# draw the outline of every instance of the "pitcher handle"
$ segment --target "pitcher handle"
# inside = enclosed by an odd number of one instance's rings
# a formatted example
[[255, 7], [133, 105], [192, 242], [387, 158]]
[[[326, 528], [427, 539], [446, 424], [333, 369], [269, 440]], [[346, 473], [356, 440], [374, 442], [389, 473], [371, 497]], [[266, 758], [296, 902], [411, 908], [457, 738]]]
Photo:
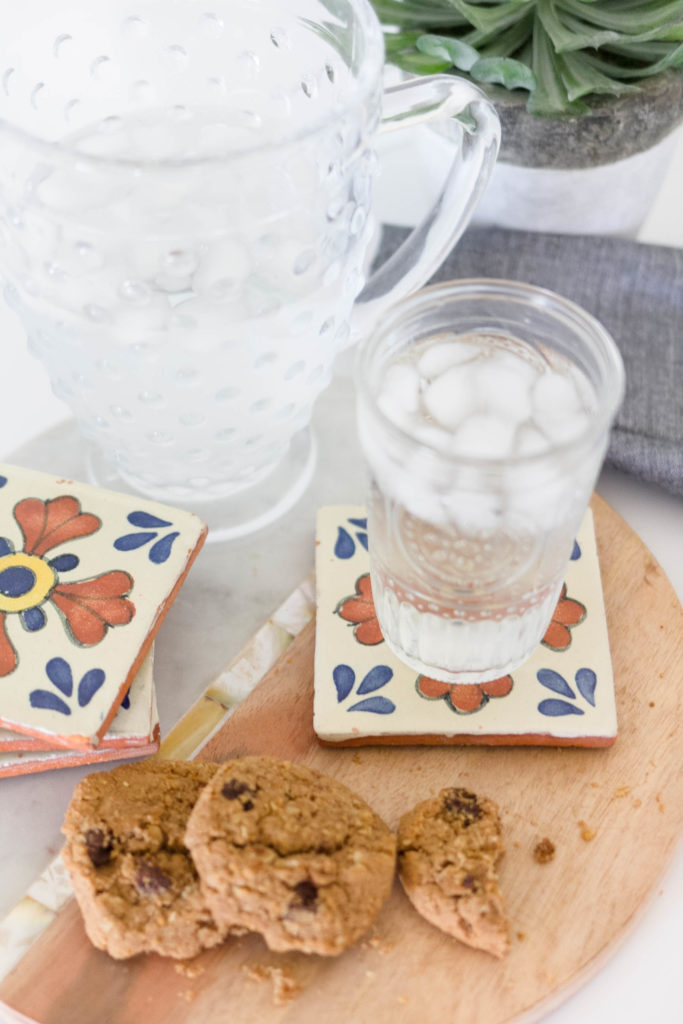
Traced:
[[[500, 123], [494, 107], [482, 91], [465, 79], [450, 75], [434, 75], [409, 80], [385, 90], [380, 132], [384, 133], [421, 123], [439, 121], [447, 136], [461, 141], [442, 189], [430, 211], [390, 258], [372, 274], [356, 301], [351, 322], [351, 342], [356, 341], [371, 330], [382, 310], [423, 285], [438, 268], [464, 231], [486, 185], [496, 160], [500, 141]], [[460, 114], [466, 115], [460, 120], [454, 120]]]

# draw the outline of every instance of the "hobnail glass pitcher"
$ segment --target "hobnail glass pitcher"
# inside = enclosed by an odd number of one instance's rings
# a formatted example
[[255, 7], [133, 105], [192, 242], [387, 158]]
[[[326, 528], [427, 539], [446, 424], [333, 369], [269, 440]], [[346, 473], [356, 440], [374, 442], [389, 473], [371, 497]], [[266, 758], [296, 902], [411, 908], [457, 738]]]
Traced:
[[[499, 135], [497, 115], [481, 92], [464, 80], [449, 75], [415, 79], [383, 91], [384, 48], [381, 29], [368, 0], [73, 0], [63, 7], [48, 0], [22, 0], [0, 38], [0, 268], [8, 300], [24, 321], [31, 349], [46, 365], [55, 393], [68, 403], [90, 445], [92, 479], [197, 510], [225, 537], [248, 531], [273, 518], [295, 500], [312, 472], [314, 453], [309, 427], [312, 404], [329, 380], [336, 353], [370, 328], [384, 307], [425, 282], [461, 234], [495, 161]], [[373, 225], [371, 204], [376, 165], [372, 142], [377, 133], [438, 119], [460, 143], [457, 157], [432, 210], [395, 255], [368, 278], [365, 269]]]

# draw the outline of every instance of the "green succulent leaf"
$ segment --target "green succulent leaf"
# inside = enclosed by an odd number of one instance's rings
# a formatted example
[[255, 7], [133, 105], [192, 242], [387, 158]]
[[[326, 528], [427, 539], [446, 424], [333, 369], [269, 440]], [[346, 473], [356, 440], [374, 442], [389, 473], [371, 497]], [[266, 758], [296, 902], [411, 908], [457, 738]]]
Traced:
[[468, 20], [447, 0], [436, 3], [424, 2], [404, 2], [404, 0], [373, 0], [373, 5], [381, 21], [387, 25], [403, 26], [410, 25], [447, 27], [469, 25]]
[[416, 44], [418, 50], [422, 53], [449, 61], [452, 66], [464, 71], [469, 71], [479, 60], [479, 53], [473, 47], [461, 40], [444, 36], [427, 34], [419, 37]]
[[638, 87], [620, 81], [608, 75], [589, 62], [586, 55], [578, 53], [556, 54], [564, 87], [571, 102], [592, 93], [597, 94], [605, 94], [620, 95], [639, 92]]
[[[493, 56], [510, 57], [518, 51], [530, 38], [533, 26], [534, 14], [531, 10], [526, 15], [511, 26], [499, 33], [487, 33], [484, 38], [477, 44], [482, 56]], [[521, 59], [518, 54], [516, 59]]]
[[525, 15], [534, 5], [535, 0], [507, 0], [493, 5], [479, 6], [460, 0], [451, 0], [455, 8], [476, 28], [484, 32], [499, 32], [513, 24]]
[[561, 8], [589, 21], [597, 26], [632, 35], [646, 34], [661, 28], [671, 28], [680, 24], [683, 19], [683, 0], [649, 0], [645, 2], [629, 3], [629, 0], [603, 0], [588, 7], [583, 0], [561, 0]]
[[[597, 55], [585, 54], [584, 58], [586, 62], [607, 75], [611, 74], [617, 76], [621, 79], [634, 79], [646, 77], [650, 75], [660, 73], [671, 68], [683, 68], [683, 42], [677, 47], [670, 51], [654, 63], [644, 67], [635, 67], [621, 64], [611, 60], [607, 60]], [[619, 55], [620, 51], [615, 48], [610, 49]]]
[[[675, 29], [668, 27], [658, 27], [639, 33], [629, 33], [592, 27], [582, 20], [575, 17], [570, 13], [566, 12], [563, 17], [564, 24], [579, 45], [564, 45], [561, 49], [569, 49], [588, 48], [592, 45], [598, 47], [612, 41], [621, 41], [635, 44], [664, 38]], [[589, 38], [595, 40], [592, 44], [588, 42]]]
[[389, 58], [394, 54], [412, 50], [415, 46], [419, 37], [422, 33], [418, 30], [407, 31], [385, 34], [385, 46], [386, 54]]
[[422, 75], [439, 74], [449, 70], [452, 66], [450, 61], [417, 52], [412, 52], [408, 53], [399, 53], [392, 56], [391, 62], [402, 70], [414, 75]]
[[453, 69], [479, 82], [499, 84], [509, 89], [525, 88], [530, 93], [526, 109], [540, 116], [582, 115], [589, 109], [583, 99], [602, 94], [620, 95], [638, 90], [637, 81], [670, 69], [683, 69], [683, 0], [372, 0], [385, 28], [387, 59], [417, 75]]
[[553, 48], [552, 43], [539, 18], [537, 18], [534, 25], [532, 44], [532, 64], [536, 78], [536, 87], [530, 95], [527, 108], [532, 113], [542, 116], [578, 115], [585, 113], [588, 108], [579, 100], [569, 100], [562, 76], [562, 66]]
[[538, 16], [553, 45], [556, 52], [570, 51], [578, 49], [597, 48], [609, 42], [618, 41], [619, 35], [616, 31], [599, 29], [586, 22], [571, 18], [572, 28], [568, 27], [559, 15], [555, 6], [551, 0], [538, 0], [537, 8]]
[[529, 67], [520, 61], [504, 57], [486, 57], [477, 61], [470, 70], [472, 77], [476, 82], [501, 84], [510, 90], [520, 88], [532, 91], [536, 88], [536, 81], [534, 73]]

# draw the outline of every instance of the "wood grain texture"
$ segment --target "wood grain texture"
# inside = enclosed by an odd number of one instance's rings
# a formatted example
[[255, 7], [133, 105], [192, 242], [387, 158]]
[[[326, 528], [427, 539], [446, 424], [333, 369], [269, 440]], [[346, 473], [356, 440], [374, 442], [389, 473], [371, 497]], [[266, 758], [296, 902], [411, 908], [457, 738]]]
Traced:
[[[594, 971], [636, 917], [666, 866], [683, 825], [683, 757], [680, 674], [683, 645], [683, 612], [667, 579], [644, 545], [611, 508], [597, 498], [593, 500], [617, 690], [620, 735], [611, 749], [434, 747], [322, 748], [315, 740], [311, 723], [314, 626], [307, 627], [260, 685], [202, 751], [201, 758], [219, 760], [247, 753], [266, 753], [305, 762], [333, 775], [365, 796], [393, 828], [404, 810], [446, 785], [461, 784], [494, 798], [501, 806], [507, 849], [500, 876], [512, 923], [512, 950], [503, 962], [468, 949], [420, 919], [397, 883], [368, 940], [335, 959], [271, 954], [257, 935], [235, 940], [192, 961], [193, 978], [155, 955], [117, 963], [89, 946], [73, 901], [0, 986], [0, 999], [26, 1018], [48, 1024], [137, 1024], [141, 1019], [151, 1024], [291, 1022], [298, 1024], [392, 1024], [400, 1022], [486, 1024], [537, 1019]], [[301, 987], [298, 998], [276, 1007], [271, 981], [251, 981], [246, 971], [262, 965], [279, 967]], [[533, 858], [534, 845], [544, 836], [553, 840], [557, 852], [551, 863], [540, 865]]]

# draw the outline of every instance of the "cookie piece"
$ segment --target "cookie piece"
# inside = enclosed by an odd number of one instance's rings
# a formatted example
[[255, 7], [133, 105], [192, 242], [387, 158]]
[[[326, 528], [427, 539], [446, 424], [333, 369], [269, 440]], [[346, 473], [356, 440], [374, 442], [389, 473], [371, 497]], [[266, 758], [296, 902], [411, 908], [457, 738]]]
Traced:
[[186, 822], [197, 797], [216, 771], [215, 765], [180, 762], [145, 761], [90, 775], [77, 786], [62, 827], [67, 842], [62, 854], [82, 913], [87, 934], [94, 945], [119, 959], [150, 951], [177, 958], [189, 958], [221, 941], [226, 933], [216, 925], [202, 895], [197, 873], [184, 841]]
[[436, 797], [421, 803], [401, 818], [398, 831], [398, 859], [399, 877], [409, 898], [420, 914], [437, 927], [472, 947], [484, 950], [498, 957], [503, 956], [509, 949], [509, 925], [497, 879], [496, 866], [504, 851], [497, 805], [491, 799], [481, 798], [463, 788], [446, 788]]
[[186, 841], [199, 872], [206, 901], [219, 925], [226, 928], [238, 925], [260, 933], [273, 951], [295, 950], [335, 956], [354, 943], [370, 927], [391, 889], [395, 867], [395, 836], [362, 798], [340, 783], [307, 766], [254, 755], [224, 763], [199, 798], [188, 823]]

